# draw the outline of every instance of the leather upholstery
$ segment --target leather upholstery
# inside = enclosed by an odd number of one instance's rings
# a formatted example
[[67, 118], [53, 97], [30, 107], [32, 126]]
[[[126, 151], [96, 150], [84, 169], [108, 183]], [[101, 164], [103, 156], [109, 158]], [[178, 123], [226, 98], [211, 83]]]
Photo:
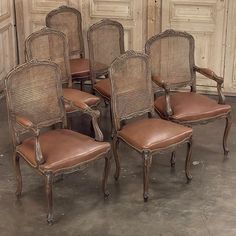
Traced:
[[[65, 129], [60, 129], [56, 130], [52, 130], [40, 135], [39, 140], [43, 156], [46, 162], [40, 166], [40, 170], [45, 171], [51, 171], [55, 172], [58, 170], [72, 167], [97, 158], [100, 155], [107, 152], [110, 148], [110, 144], [106, 142], [98, 142], [93, 139], [89, 137], [73, 131]], [[36, 167], [35, 154], [35, 142], [34, 138], [29, 138], [17, 147], [17, 152], [28, 162], [33, 166]]]
[[75, 59], [71, 59], [70, 61], [70, 65], [71, 73], [72, 77], [88, 77], [90, 73], [89, 64], [89, 60], [87, 59], [81, 58], [77, 58]]
[[33, 126], [33, 124], [30, 120], [25, 117], [20, 116], [16, 116], [16, 121], [18, 124], [27, 128], [29, 128]]
[[[63, 94], [66, 99], [71, 101], [75, 103], [73, 104], [78, 104], [83, 103], [91, 107], [91, 106], [95, 106], [100, 102], [100, 98], [91, 94], [75, 89], [68, 88], [64, 88], [63, 90]], [[65, 104], [66, 110], [68, 112], [74, 110], [67, 104]], [[82, 109], [84, 108], [82, 107], [81, 107]]]
[[168, 147], [169, 146], [180, 142], [188, 138], [192, 135], [192, 129], [178, 124], [160, 119], [144, 119], [132, 122], [124, 125], [120, 131], [118, 131], [118, 136], [126, 142], [137, 150], [141, 151], [145, 149], [148, 149], [152, 151], [155, 150]]
[[[70, 65], [71, 73], [72, 77], [76, 78], [77, 77], [88, 77], [90, 73], [90, 68], [89, 61], [88, 59], [80, 58], [76, 58], [74, 59], [70, 59]], [[94, 70], [95, 71], [99, 72], [100, 70], [105, 71], [103, 70], [108, 70], [108, 66], [104, 64], [98, 62], [94, 67], [95, 67]]]
[[162, 78], [159, 76], [152, 76], [152, 81], [161, 87], [163, 87], [164, 83], [164, 81], [160, 79]]
[[108, 99], [109, 101], [111, 97], [111, 87], [110, 80], [108, 79], [103, 79], [99, 81], [94, 85], [94, 89], [100, 94], [104, 97]]
[[[178, 92], [170, 94], [170, 102], [173, 113], [172, 117], [173, 119], [185, 122], [192, 122], [200, 120], [205, 120], [219, 116], [225, 114], [231, 110], [231, 105], [224, 105], [218, 104], [215, 100], [211, 99], [206, 96], [192, 92]], [[165, 111], [166, 107], [165, 97], [161, 96], [156, 99], [155, 104], [155, 109], [163, 116], [165, 116]]]

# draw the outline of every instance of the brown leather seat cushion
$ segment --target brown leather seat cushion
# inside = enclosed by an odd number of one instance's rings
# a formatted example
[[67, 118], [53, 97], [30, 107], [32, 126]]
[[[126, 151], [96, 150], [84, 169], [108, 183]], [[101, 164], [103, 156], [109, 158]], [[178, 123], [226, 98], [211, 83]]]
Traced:
[[[71, 74], [73, 78], [80, 77], [88, 77], [90, 73], [89, 59], [80, 58], [76, 58], [74, 59], [70, 59], [70, 64]], [[108, 70], [108, 66], [102, 63], [97, 62], [94, 67], [96, 68], [94, 70], [99, 72], [100, 70], [105, 71], [103, 70]]]
[[[106, 142], [98, 142], [93, 139], [89, 137], [73, 131], [65, 129], [59, 129], [57, 130], [52, 130], [40, 135], [39, 141], [40, 143], [43, 156], [46, 162], [40, 167], [42, 171], [48, 170], [55, 171], [66, 168], [72, 167], [85, 162], [95, 159], [100, 155], [106, 152], [110, 149], [110, 144]], [[35, 149], [34, 145], [35, 143], [34, 138], [30, 138], [25, 140], [21, 145], [17, 147], [17, 152], [28, 162], [33, 166], [36, 166], [35, 157]]]
[[[65, 98], [73, 102], [77, 103], [78, 100], [78, 103], [84, 103], [89, 106], [95, 106], [100, 102], [100, 98], [91, 94], [75, 89], [68, 88], [64, 88], [63, 90], [63, 94]], [[73, 110], [70, 106], [66, 104], [66, 111], [69, 112]]]
[[108, 79], [103, 79], [99, 81], [94, 85], [94, 89], [100, 94], [104, 97], [106, 97], [109, 101], [111, 97], [111, 87], [110, 80]]
[[84, 77], [89, 76], [90, 72], [89, 65], [89, 60], [87, 59], [81, 58], [77, 58], [75, 59], [71, 59], [70, 61], [70, 65], [71, 73], [72, 77]]
[[[170, 98], [173, 114], [172, 118], [181, 121], [188, 121], [192, 122], [200, 120], [209, 119], [226, 113], [231, 110], [231, 105], [222, 105], [218, 104], [215, 100], [209, 98], [209, 97], [199, 94], [191, 92], [177, 92], [171, 94]], [[155, 102], [155, 109], [159, 112], [164, 116], [166, 107], [165, 109], [166, 104], [164, 96], [158, 97]]]
[[118, 132], [118, 136], [130, 145], [141, 152], [143, 149], [147, 149], [154, 150], [161, 149], [180, 142], [191, 136], [192, 132], [191, 128], [160, 119], [156, 119], [144, 119], [140, 120], [127, 124]]

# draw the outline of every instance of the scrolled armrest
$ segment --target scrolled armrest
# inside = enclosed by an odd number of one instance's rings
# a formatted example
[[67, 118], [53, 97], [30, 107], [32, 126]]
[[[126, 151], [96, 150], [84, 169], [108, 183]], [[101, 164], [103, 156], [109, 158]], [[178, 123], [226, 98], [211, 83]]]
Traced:
[[45, 163], [45, 161], [43, 157], [39, 141], [40, 129], [31, 121], [27, 118], [23, 116], [15, 116], [16, 123], [25, 128], [29, 130], [34, 134], [35, 140], [35, 156], [36, 162], [38, 166], [44, 163]]
[[103, 141], [103, 134], [98, 124], [98, 120], [100, 116], [100, 112], [98, 110], [94, 110], [92, 109], [86, 104], [82, 102], [76, 101], [72, 101], [65, 98], [64, 99], [65, 103], [69, 104], [70, 106], [71, 107], [85, 114], [88, 114], [92, 119], [92, 124], [94, 129], [95, 135], [95, 140], [98, 141]]
[[194, 70], [208, 78], [213, 80], [220, 84], [223, 84], [224, 80], [223, 78], [217, 75], [211, 70], [207, 68], [201, 68], [195, 65], [194, 68]]
[[221, 77], [217, 75], [211, 70], [207, 68], [203, 68], [197, 67], [195, 64], [194, 69], [194, 70], [208, 78], [217, 82], [217, 89], [219, 98], [218, 103], [221, 104], [225, 104], [225, 97], [222, 92], [222, 85], [224, 81], [225, 80]]
[[26, 118], [27, 117], [20, 116], [16, 116], [16, 120], [17, 124], [18, 124], [27, 129], [30, 129], [34, 127], [34, 126], [33, 122]]
[[153, 82], [157, 84], [157, 85], [165, 90], [165, 94], [166, 106], [166, 113], [169, 118], [173, 113], [171, 106], [170, 97], [170, 88], [167, 83], [166, 83], [162, 80], [161, 80], [160, 76], [153, 76], [152, 79]]
[[158, 85], [160, 87], [164, 89], [166, 88], [164, 88], [165, 86], [165, 82], [162, 80], [161, 80], [160, 76], [152, 76], [152, 81]]

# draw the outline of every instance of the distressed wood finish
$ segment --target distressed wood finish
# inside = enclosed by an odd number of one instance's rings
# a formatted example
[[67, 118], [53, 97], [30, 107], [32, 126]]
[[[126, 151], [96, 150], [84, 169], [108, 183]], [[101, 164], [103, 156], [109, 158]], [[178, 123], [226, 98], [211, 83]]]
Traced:
[[[93, 86], [97, 83], [96, 79], [100, 76], [108, 75], [108, 69], [113, 60], [118, 56], [124, 53], [125, 49], [124, 48], [124, 30], [123, 26], [119, 22], [107, 19], [104, 19], [92, 25], [89, 29], [87, 33], [87, 37], [89, 50], [90, 66], [91, 78]], [[109, 46], [115, 44], [119, 45], [118, 48], [114, 49]], [[107, 49], [106, 52], [101, 50], [104, 46]], [[101, 68], [98, 69], [98, 63], [102, 64]], [[103, 56], [105, 52], [106, 58], [104, 62]], [[106, 38], [105, 45], [101, 42]], [[98, 37], [101, 36], [101, 39]], [[113, 31], [113, 33], [109, 33]], [[118, 31], [118, 36], [117, 34]]]
[[[67, 125], [66, 120], [66, 115], [61, 85], [60, 70], [57, 64], [46, 61], [38, 61], [34, 60], [17, 67], [8, 74], [6, 80], [5, 79], [8, 110], [9, 125], [12, 136], [14, 151], [13, 158], [13, 162], [16, 176], [17, 184], [16, 196], [20, 198], [22, 190], [22, 182], [19, 159], [23, 159], [40, 174], [45, 177], [45, 187], [48, 206], [47, 219], [48, 224], [52, 224], [54, 220], [53, 213], [53, 205], [52, 194], [53, 178], [60, 176], [63, 174], [68, 174], [79, 170], [90, 163], [101, 158], [105, 158], [105, 165], [102, 183], [102, 188], [106, 198], [109, 194], [107, 187], [107, 182], [110, 165], [110, 150], [109, 145], [103, 152], [97, 153], [95, 152], [94, 156], [84, 161], [72, 164], [65, 167], [60, 167], [54, 170], [46, 169], [42, 168], [42, 165], [46, 164], [47, 160], [42, 151], [40, 143], [40, 132], [42, 128], [49, 127], [59, 123], [61, 124], [61, 128], [65, 129]], [[34, 141], [35, 149], [35, 161], [36, 165], [32, 164], [30, 158], [19, 152], [19, 146], [23, 144], [26, 137], [21, 135], [27, 133], [32, 137], [35, 137]], [[50, 106], [49, 108], [46, 101], [50, 99]], [[16, 81], [20, 81], [19, 85], [15, 87]], [[42, 95], [42, 90], [46, 87], [47, 88]], [[93, 150], [88, 152], [91, 153], [95, 151]], [[26, 114], [26, 118], [22, 116]]]
[[[224, 153], [226, 157], [229, 151], [226, 144], [231, 123], [231, 110], [226, 113], [219, 114], [213, 117], [209, 117], [202, 119], [192, 121], [192, 120], [181, 121], [177, 119], [173, 118], [173, 112], [171, 108], [170, 94], [171, 90], [180, 89], [187, 86], [191, 86], [191, 92], [196, 92], [196, 71], [210, 80], [214, 81], [217, 85], [218, 99], [218, 104], [225, 105], [225, 98], [222, 92], [222, 85], [224, 81], [222, 77], [217, 75], [211, 70], [207, 68], [200, 68], [195, 65], [194, 57], [195, 43], [193, 36], [186, 32], [177, 31], [173, 30], [167, 30], [163, 32], [152, 37], [146, 42], [145, 46], [145, 50], [147, 54], [151, 56], [152, 72], [153, 81], [159, 86], [164, 89], [165, 93], [166, 112], [165, 116], [156, 109], [158, 113], [163, 119], [167, 119], [178, 123], [190, 125], [201, 124], [205, 124], [214, 120], [223, 118], [226, 119], [226, 125], [224, 133], [223, 142]], [[184, 38], [187, 40], [185, 44], [180, 50], [185, 50], [188, 48], [186, 52], [189, 51], [187, 55], [180, 55], [179, 61], [180, 59], [182, 64], [183, 62], [188, 63], [184, 69], [190, 71], [189, 76], [185, 77], [185, 81], [181, 80], [180, 82], [176, 81], [174, 77], [170, 77], [168, 81], [166, 79], [161, 73], [161, 68], [158, 68], [159, 64], [159, 60], [155, 59], [155, 55], [161, 54], [161, 48], [160, 51], [155, 51], [152, 49], [153, 45], [161, 45], [165, 41], [174, 38], [175, 42], [173, 40], [171, 47], [176, 49], [179, 45], [177, 44], [179, 38]], [[175, 66], [176, 70], [180, 70], [176, 72], [175, 76], [178, 77], [177, 75], [181, 74], [181, 70], [180, 66]], [[167, 68], [167, 61], [164, 65], [162, 62], [161, 66]], [[172, 158], [171, 164], [174, 165], [174, 159]], [[166, 52], [170, 53], [169, 48]], [[173, 54], [168, 56], [172, 58]], [[173, 63], [173, 60], [170, 60], [170, 63]], [[172, 71], [171, 70], [170, 74], [176, 71]]]
[[[62, 82], [65, 86], [64, 87], [74, 90], [78, 93], [85, 93], [72, 88], [72, 79], [70, 70], [69, 57], [68, 41], [66, 35], [59, 31], [52, 29], [48, 28], [44, 28], [39, 31], [34, 32], [26, 39], [25, 43], [26, 53], [26, 57], [29, 61], [33, 59], [44, 60], [50, 59], [50, 61], [56, 62], [60, 66], [62, 78]], [[64, 98], [66, 105], [70, 107], [67, 113], [69, 115], [72, 113], [82, 112], [80, 113], [88, 114], [92, 119], [92, 124], [94, 128], [96, 140], [101, 141], [103, 140], [103, 136], [98, 124], [98, 121], [100, 114], [99, 110], [93, 110], [92, 108], [97, 109], [100, 101], [90, 106], [87, 105], [82, 102], [78, 103]]]
[[[188, 144], [188, 149], [186, 159], [185, 169], [187, 180], [191, 179], [190, 169], [191, 159], [191, 153], [192, 137], [189, 137], [179, 142], [160, 148], [150, 150], [146, 148], [138, 150], [120, 136], [119, 133], [126, 122], [131, 119], [140, 117], [146, 114], [150, 118], [154, 117], [154, 109], [150, 70], [149, 63], [149, 59], [147, 55], [133, 51], [128, 51], [114, 60], [109, 70], [109, 75], [111, 82], [112, 93], [111, 102], [114, 134], [112, 142], [114, 157], [116, 165], [116, 170], [114, 176], [115, 180], [119, 179], [121, 167], [118, 152], [118, 145], [120, 140], [138, 152], [143, 161], [143, 198], [145, 202], [148, 200], [149, 176], [153, 155], [171, 151], [174, 151], [177, 147], [186, 143]], [[124, 81], [127, 81], [122, 77], [127, 76], [131, 77], [131, 73], [135, 74], [136, 81], [135, 82], [132, 74], [132, 84]], [[137, 101], [135, 91], [143, 102]], [[142, 87], [145, 87], [142, 92], [139, 84], [142, 79]], [[129, 99], [132, 101], [132, 108], [128, 103]], [[128, 64], [131, 60], [139, 60], [132, 63]], [[125, 100], [119, 100], [125, 95]], [[129, 69], [132, 64], [132, 72]], [[139, 73], [141, 69], [143, 73]], [[142, 62], [140, 65], [138, 62]]]

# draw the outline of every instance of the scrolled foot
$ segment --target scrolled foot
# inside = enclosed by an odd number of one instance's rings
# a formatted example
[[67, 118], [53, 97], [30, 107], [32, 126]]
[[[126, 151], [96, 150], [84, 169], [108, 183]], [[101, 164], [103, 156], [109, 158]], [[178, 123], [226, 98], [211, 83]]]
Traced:
[[144, 193], [143, 200], [144, 198], [144, 202], [147, 202], [149, 197], [148, 193]]
[[189, 183], [192, 179], [192, 175], [190, 173], [186, 173], [187, 183]]
[[18, 200], [21, 196], [21, 192], [17, 191], [16, 190], [15, 194]]
[[108, 199], [108, 198], [110, 194], [108, 190], [107, 189], [104, 193], [104, 198], [107, 199]]
[[229, 158], [229, 149], [225, 149], [227, 150], [224, 150], [224, 158], [227, 159]]
[[47, 219], [48, 226], [49, 225], [53, 225], [54, 221], [53, 217], [52, 216], [48, 216]]
[[115, 175], [114, 176], [115, 181], [118, 181], [119, 179], [119, 171], [116, 171]]

